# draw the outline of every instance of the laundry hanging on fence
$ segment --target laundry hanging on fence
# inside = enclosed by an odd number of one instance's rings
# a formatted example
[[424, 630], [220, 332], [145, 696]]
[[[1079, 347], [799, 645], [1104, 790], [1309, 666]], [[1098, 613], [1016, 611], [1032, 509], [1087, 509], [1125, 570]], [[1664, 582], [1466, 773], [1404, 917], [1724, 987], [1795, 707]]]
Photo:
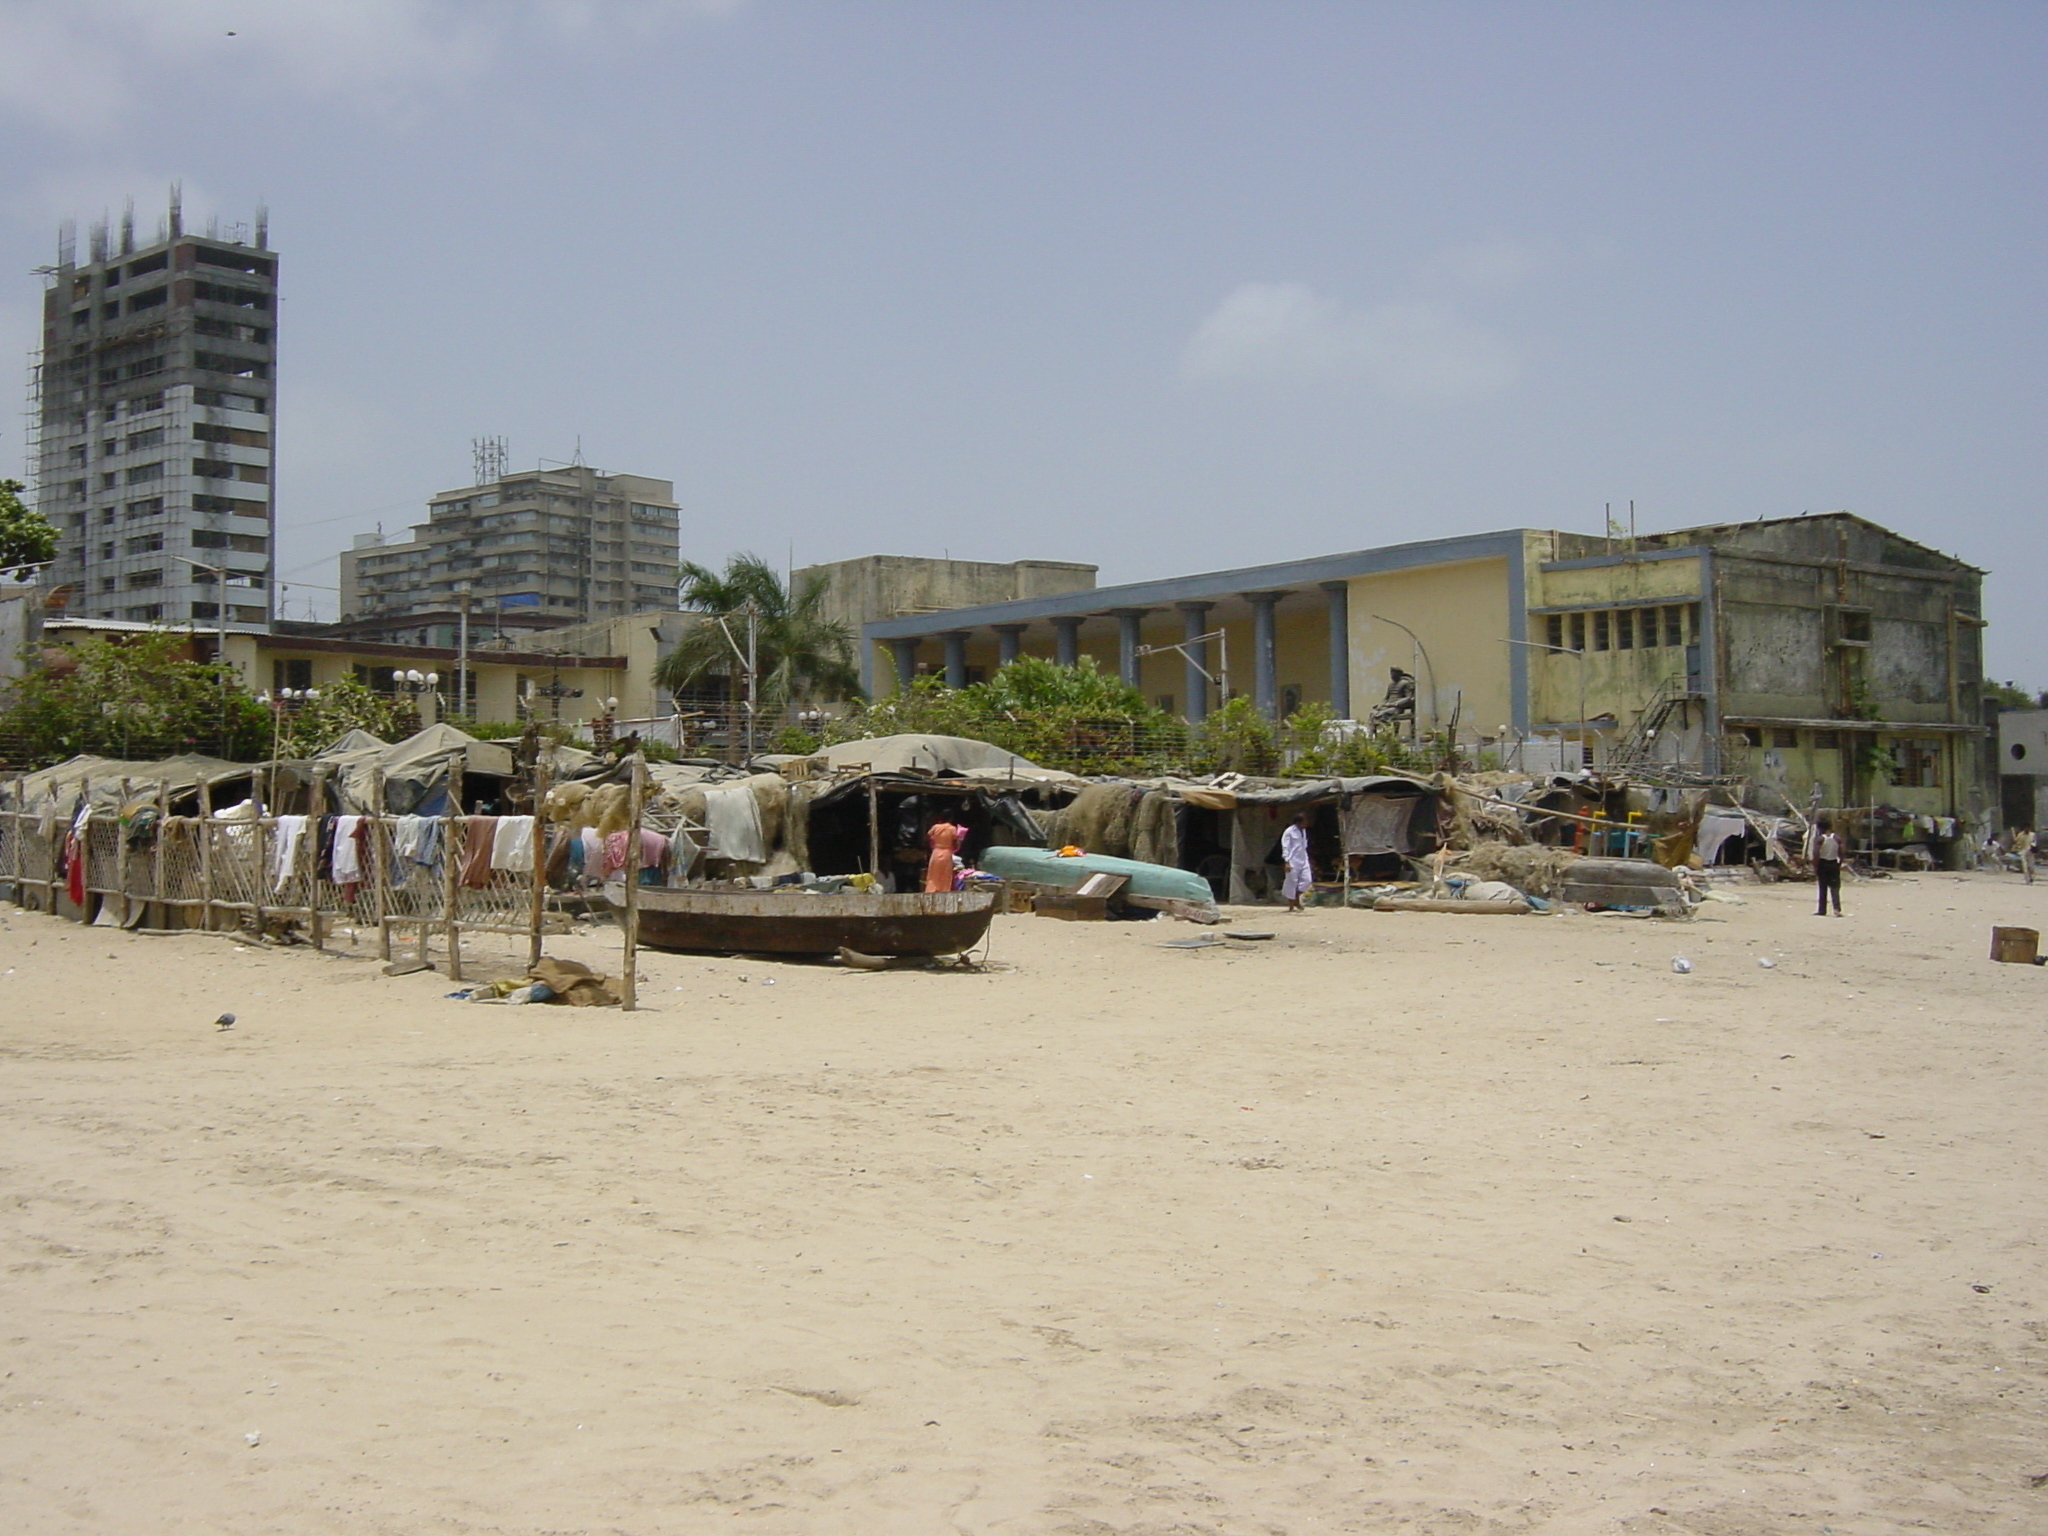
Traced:
[[332, 877], [335, 883], [351, 887], [363, 879], [361, 860], [361, 839], [365, 817], [358, 815], [342, 815], [335, 819], [332, 865]]
[[745, 784], [710, 787], [705, 790], [705, 819], [708, 836], [707, 856], [739, 862], [765, 863], [768, 857], [758, 803], [751, 787]]
[[441, 822], [434, 818], [418, 815], [405, 815], [397, 818], [393, 825], [391, 878], [394, 884], [402, 883], [409, 872], [407, 866], [430, 867], [437, 861]]
[[275, 818], [274, 832], [275, 840], [272, 851], [272, 892], [282, 891], [296, 870], [298, 853], [306, 834], [309, 818], [303, 815], [281, 815]]
[[492, 856], [498, 818], [493, 816], [471, 816], [463, 820], [465, 840], [461, 860], [460, 875], [461, 883], [472, 888], [489, 884]]
[[534, 848], [534, 818], [530, 816], [506, 816], [498, 818], [491, 853], [491, 867], [498, 870], [529, 873], [533, 870]]

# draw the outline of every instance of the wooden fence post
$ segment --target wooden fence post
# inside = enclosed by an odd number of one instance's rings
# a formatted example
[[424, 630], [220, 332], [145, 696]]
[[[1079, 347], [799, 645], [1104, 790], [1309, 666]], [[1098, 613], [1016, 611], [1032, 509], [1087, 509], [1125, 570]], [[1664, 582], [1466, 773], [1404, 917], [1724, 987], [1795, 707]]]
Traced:
[[539, 758], [534, 764], [532, 845], [533, 857], [530, 898], [528, 962], [529, 970], [542, 959], [548, 852], [544, 803], [549, 787], [549, 767], [545, 758]]
[[625, 864], [626, 886], [622, 918], [624, 971], [622, 979], [621, 1004], [623, 1010], [630, 1011], [637, 1009], [637, 937], [639, 874], [641, 855], [640, 839], [645, 777], [644, 759], [637, 751], [632, 758], [628, 805], [628, 849]]
[[449, 976], [457, 981], [463, 980], [458, 916], [460, 893], [461, 868], [466, 850], [457, 830], [467, 831], [461, 811], [461, 787], [466, 768], [466, 752], [458, 750], [450, 760], [448, 768], [447, 817], [444, 832], [443, 913], [448, 952]]

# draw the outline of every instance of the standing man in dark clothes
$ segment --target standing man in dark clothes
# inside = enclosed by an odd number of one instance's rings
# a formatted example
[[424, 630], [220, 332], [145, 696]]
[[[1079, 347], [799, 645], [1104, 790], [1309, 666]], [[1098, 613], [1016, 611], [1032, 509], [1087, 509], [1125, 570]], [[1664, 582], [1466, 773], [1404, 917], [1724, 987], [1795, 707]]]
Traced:
[[1831, 822], [1824, 818], [1815, 823], [1809, 850], [1816, 874], [1818, 901], [1817, 915], [1827, 915], [1830, 896], [1833, 902], [1834, 916], [1842, 916], [1840, 893], [1842, 850], [1840, 837], [1832, 830]]

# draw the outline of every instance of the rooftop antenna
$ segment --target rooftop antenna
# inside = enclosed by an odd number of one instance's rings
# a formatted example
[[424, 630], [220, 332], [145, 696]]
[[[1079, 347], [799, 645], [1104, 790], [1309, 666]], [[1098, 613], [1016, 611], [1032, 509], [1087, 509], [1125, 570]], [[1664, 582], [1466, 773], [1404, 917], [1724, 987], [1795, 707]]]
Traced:
[[585, 463], [580, 433], [576, 435], [574, 451], [571, 464], [577, 467], [583, 467]]
[[472, 438], [474, 485], [492, 484], [503, 478], [506, 472], [508, 448], [504, 436], [481, 436]]
[[269, 212], [266, 201], [259, 200], [256, 206], [254, 229], [254, 245], [259, 249], [268, 249]]

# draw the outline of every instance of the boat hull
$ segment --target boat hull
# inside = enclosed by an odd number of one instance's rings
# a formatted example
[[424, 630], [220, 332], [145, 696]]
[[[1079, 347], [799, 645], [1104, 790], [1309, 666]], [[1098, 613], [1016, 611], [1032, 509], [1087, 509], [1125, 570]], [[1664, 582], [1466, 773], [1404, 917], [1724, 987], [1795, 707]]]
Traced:
[[881, 956], [925, 956], [963, 953], [981, 941], [994, 914], [996, 895], [986, 891], [917, 894], [846, 893], [817, 895], [786, 891], [729, 891], [669, 890], [649, 887], [638, 892], [638, 942], [649, 947], [682, 952], [834, 954], [841, 948]]

